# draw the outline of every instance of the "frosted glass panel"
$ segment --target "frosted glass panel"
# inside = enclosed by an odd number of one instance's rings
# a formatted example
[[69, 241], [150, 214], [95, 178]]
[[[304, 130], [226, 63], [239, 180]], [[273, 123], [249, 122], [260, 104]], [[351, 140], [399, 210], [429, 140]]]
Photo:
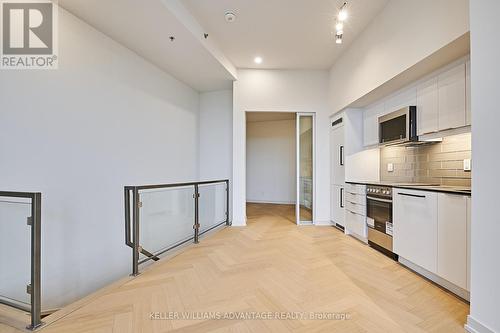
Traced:
[[220, 184], [199, 185], [199, 192], [200, 193], [199, 204], [200, 233], [216, 225], [220, 224], [226, 220], [226, 183], [218, 183]]
[[[168, 189], [144, 191], [140, 193], [140, 200], [142, 203], [140, 210], [140, 246], [151, 253], [156, 253], [169, 247], [193, 237], [194, 233], [194, 186]], [[146, 258], [141, 253], [142, 258]]]
[[30, 283], [31, 275], [31, 260], [30, 256], [31, 248], [31, 227], [27, 225], [27, 217], [31, 216], [31, 209], [30, 200], [8, 198], [0, 197], [0, 297], [16, 303], [21, 303], [28, 306], [30, 302], [30, 296], [26, 291], [26, 286]]
[[299, 115], [299, 173], [299, 222], [312, 222], [313, 195], [313, 120], [312, 116]]

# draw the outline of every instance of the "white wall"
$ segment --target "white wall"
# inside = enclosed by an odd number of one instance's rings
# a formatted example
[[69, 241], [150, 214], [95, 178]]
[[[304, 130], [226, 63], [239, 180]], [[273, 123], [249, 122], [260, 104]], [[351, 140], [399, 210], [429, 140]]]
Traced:
[[199, 133], [200, 155], [199, 176], [201, 180], [230, 179], [232, 172], [232, 117], [233, 101], [232, 90], [209, 92], [200, 94], [200, 110]]
[[299, 112], [316, 112], [316, 154], [317, 158], [316, 169], [316, 220], [320, 223], [329, 223], [330, 176], [329, 145], [329, 117], [330, 111], [328, 105], [328, 71], [282, 70], [238, 70], [238, 81], [234, 82], [233, 139], [233, 225], [246, 225], [246, 154], [245, 111]]
[[255, 202], [295, 204], [296, 198], [296, 120], [282, 120], [278, 121], [269, 121], [247, 122], [246, 168], [247, 167], [246, 187], [246, 198], [247, 202]]
[[500, 29], [500, 22], [497, 17], [500, 10], [500, 2], [496, 0], [472, 0], [470, 8], [471, 18], [471, 82], [472, 104], [472, 157], [474, 171], [472, 181], [472, 202], [471, 245], [472, 249], [471, 258], [471, 313], [467, 323], [478, 332], [500, 332], [500, 314], [499, 310], [500, 296], [500, 267], [498, 257], [500, 250], [500, 244], [498, 238], [500, 234], [500, 218], [498, 212], [498, 171], [500, 167], [500, 158], [497, 152], [500, 139], [498, 128], [500, 121], [500, 114], [498, 110], [498, 88], [500, 84], [500, 68], [498, 64], [500, 57], [500, 47], [498, 43], [498, 33]]
[[43, 192], [42, 262], [43, 304], [45, 308], [59, 307], [131, 273], [131, 249], [124, 245], [123, 199], [123, 186], [148, 183], [163, 183], [196, 180], [198, 171], [198, 93], [152, 65], [66, 12], [61, 10], [59, 19], [60, 69], [52, 71], [2, 71], [0, 75], [0, 186], [1, 190], [38, 191]]
[[356, 39], [336, 62], [330, 72], [330, 101], [333, 111], [339, 111], [358, 99], [427, 57], [447, 44], [466, 33], [469, 29], [468, 18], [468, 0], [398, 0], [389, 2], [383, 10]]

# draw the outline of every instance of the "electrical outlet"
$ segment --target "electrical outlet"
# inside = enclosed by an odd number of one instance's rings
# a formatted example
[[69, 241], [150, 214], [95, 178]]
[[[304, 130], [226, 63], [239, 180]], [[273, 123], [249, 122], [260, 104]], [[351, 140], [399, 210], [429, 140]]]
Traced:
[[463, 170], [466, 171], [471, 171], [471, 159], [464, 159], [463, 162]]
[[387, 166], [387, 171], [390, 172], [394, 172], [394, 164], [392, 163], [388, 163]]

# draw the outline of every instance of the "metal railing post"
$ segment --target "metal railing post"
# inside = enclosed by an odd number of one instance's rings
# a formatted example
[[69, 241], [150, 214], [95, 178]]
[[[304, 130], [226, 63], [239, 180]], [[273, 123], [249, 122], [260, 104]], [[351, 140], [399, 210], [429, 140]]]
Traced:
[[124, 192], [124, 196], [125, 216], [125, 242], [128, 246], [132, 247], [132, 243], [130, 239], [130, 191], [126, 188], [125, 188]]
[[140, 203], [139, 200], [139, 192], [136, 186], [135, 188], [134, 186], [132, 195], [133, 201], [132, 228], [133, 246], [132, 275], [135, 276], [139, 275], [139, 250], [140, 252], [139, 239], [139, 208]]
[[41, 316], [41, 193], [33, 193], [31, 200], [31, 219], [32, 223], [31, 228], [31, 284], [29, 289], [31, 298], [31, 324], [26, 328], [33, 330], [42, 325]]
[[226, 182], [226, 226], [230, 226], [231, 225], [230, 221], [229, 212], [229, 196], [230, 192], [229, 185], [229, 180], [224, 181]]
[[193, 196], [194, 196], [195, 215], [194, 218], [194, 227], [193, 225], [194, 231], [194, 242], [195, 244], [199, 243], [199, 226], [200, 228], [199, 219], [199, 196], [200, 198], [199, 189], [199, 185], [195, 183], [194, 188], [195, 192]]

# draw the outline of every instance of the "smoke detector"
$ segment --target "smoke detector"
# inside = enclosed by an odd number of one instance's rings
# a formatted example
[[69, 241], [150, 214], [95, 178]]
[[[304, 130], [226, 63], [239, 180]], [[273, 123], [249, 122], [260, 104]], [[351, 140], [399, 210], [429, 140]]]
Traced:
[[236, 19], [236, 15], [232, 12], [226, 12], [225, 15], [225, 20], [230, 23], [234, 22]]

